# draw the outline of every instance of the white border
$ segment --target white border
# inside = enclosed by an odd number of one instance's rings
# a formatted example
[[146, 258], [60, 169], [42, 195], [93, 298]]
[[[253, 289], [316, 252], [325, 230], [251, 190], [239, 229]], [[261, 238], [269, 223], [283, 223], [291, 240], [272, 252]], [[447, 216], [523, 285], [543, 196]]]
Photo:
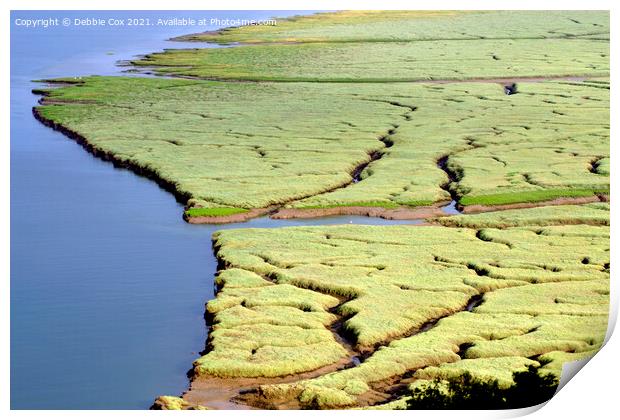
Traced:
[[[152, 416], [163, 415], [146, 411], [116, 411], [112, 413], [101, 411], [39, 411], [35, 413], [28, 411], [9, 411], [9, 281], [10, 277], [9, 196], [10, 157], [9, 152], [9, 110], [10, 76], [9, 72], [10, 48], [9, 30], [10, 10], [150, 10], [329, 10], [352, 9], [416, 9], [439, 10], [476, 9], [581, 10], [611, 10], [612, 41], [620, 25], [614, 1], [593, 0], [580, 2], [576, 1], [521, 0], [491, 1], [485, 0], [463, 1], [434, 0], [429, 2], [384, 0], [377, 2], [364, 0], [354, 1], [281, 1], [265, 0], [260, 3], [234, 0], [214, 3], [192, 0], [177, 0], [165, 4], [132, 0], [98, 0], [87, 2], [64, 0], [53, 1], [5, 0], [0, 7], [4, 24], [0, 25], [2, 36], [2, 103], [1, 126], [4, 134], [0, 143], [0, 192], [6, 199], [2, 201], [0, 230], [3, 234], [0, 265], [4, 273], [2, 277], [0, 328], [3, 335], [0, 364], [0, 410], [12, 418], [29, 418], [34, 415], [38, 418], [82, 418], [86, 415], [93, 418], [107, 418], [111, 415], [118, 418]], [[606, 346], [547, 405], [529, 415], [530, 419], [557, 418], [569, 419], [592, 418], [608, 418], [618, 409], [616, 385], [619, 370], [620, 343], [616, 333], [610, 339]], [[499, 412], [424, 412], [326, 411], [319, 415], [325, 418], [344, 417], [385, 418], [389, 417], [445, 419], [459, 417], [484, 419], [516, 417], [517, 413]], [[246, 411], [242, 412], [212, 412], [200, 414], [212, 418], [229, 420], [232, 416], [260, 418], [288, 416], [291, 412]], [[618, 287], [612, 287], [612, 309], [610, 326], [616, 323], [618, 305]], [[617, 94], [612, 90], [611, 115], [613, 139], [616, 131]], [[617, 71], [617, 55], [612, 42], [612, 81]], [[612, 168], [616, 167], [617, 146], [611, 140], [612, 158]], [[316, 414], [306, 411], [294, 412], [295, 417], [308, 418]], [[612, 261], [615, 254], [615, 223], [612, 227]], [[45, 374], [44, 352], [42, 348], [41, 361], [41, 374]], [[169, 412], [166, 416], [174, 417], [193, 414]], [[617, 197], [617, 183], [612, 183], [612, 196]], [[616, 206], [612, 203], [612, 219]]]

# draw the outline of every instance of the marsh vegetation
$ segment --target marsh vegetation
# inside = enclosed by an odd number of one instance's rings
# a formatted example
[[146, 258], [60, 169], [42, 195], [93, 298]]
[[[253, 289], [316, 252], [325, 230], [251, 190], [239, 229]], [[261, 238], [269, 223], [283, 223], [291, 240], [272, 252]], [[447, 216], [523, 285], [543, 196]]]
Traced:
[[[213, 320], [209, 351], [194, 363], [195, 378], [280, 377], [332, 365], [340, 369], [309, 379], [281, 384], [257, 386], [256, 395], [270, 405], [329, 408], [388, 404], [393, 408], [408, 402], [407, 392], [435, 380], [451, 381], [466, 373], [478, 380], [496, 381], [505, 388], [513, 385], [513, 373], [533, 367], [559, 377], [562, 361], [584, 357], [599, 348], [606, 333], [609, 295], [609, 226], [538, 226], [483, 228], [344, 226], [220, 231], [215, 237], [217, 254], [224, 268], [217, 277], [220, 293], [206, 307]], [[360, 365], [342, 364], [354, 356], [361, 360]], [[406, 396], [394, 399], [395, 389]]]
[[[155, 405], [161, 408], [201, 408], [206, 404], [204, 388], [230, 388], [235, 402], [267, 408], [403, 408], [473, 404], [458, 399], [473, 390], [494, 394], [497, 406], [523, 405], [519, 383], [534, 384], [546, 398], [565, 362], [593, 355], [604, 341], [609, 307], [609, 69], [609, 15], [601, 12], [342, 12], [289, 19], [275, 27], [255, 26], [187, 36], [184, 40], [250, 44], [232, 48], [165, 51], [132, 62], [138, 69], [176, 77], [169, 78], [92, 77], [52, 81], [69, 83], [59, 88], [39, 90], [45, 96], [34, 112], [42, 121], [74, 137], [98, 155], [158, 180], [186, 205], [185, 218], [199, 222], [224, 221], [278, 211], [293, 215], [316, 215], [322, 209], [354, 212], [366, 207], [384, 213], [422, 207], [435, 209], [453, 199], [468, 214], [427, 219], [429, 226], [333, 226], [227, 230], [214, 234], [214, 246], [221, 267], [216, 276], [217, 296], [205, 306], [210, 329], [207, 347], [192, 369], [193, 388], [181, 398], [161, 397]], [[503, 86], [519, 83], [507, 96]]]
[[520, 83], [520, 94], [506, 96], [498, 83], [416, 84], [242, 83], [108, 77], [92, 77], [62, 88], [45, 91], [44, 105], [35, 109], [40, 117], [79, 134], [94, 150], [162, 179], [191, 207], [187, 216], [225, 215], [274, 206], [307, 209], [341, 206], [362, 206], [387, 208], [425, 206], [449, 201], [453, 195], [461, 205], [496, 205], [544, 201], [568, 197], [591, 197], [609, 192], [608, 158], [609, 154], [609, 87], [607, 82], [558, 82]]

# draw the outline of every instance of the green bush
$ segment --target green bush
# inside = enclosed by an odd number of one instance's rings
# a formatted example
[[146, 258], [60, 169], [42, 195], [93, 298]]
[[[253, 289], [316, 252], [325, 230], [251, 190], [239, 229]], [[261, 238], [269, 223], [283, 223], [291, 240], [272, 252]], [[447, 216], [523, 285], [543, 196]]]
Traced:
[[530, 366], [526, 371], [513, 373], [514, 382], [509, 388], [501, 387], [497, 380], [491, 381], [480, 380], [467, 373], [456, 379], [451, 379], [450, 381], [436, 380], [424, 387], [416, 388], [407, 402], [408, 409], [497, 409], [507, 409], [522, 408], [540, 404], [552, 398], [558, 386], [558, 378], [550, 373], [541, 375], [536, 367]]

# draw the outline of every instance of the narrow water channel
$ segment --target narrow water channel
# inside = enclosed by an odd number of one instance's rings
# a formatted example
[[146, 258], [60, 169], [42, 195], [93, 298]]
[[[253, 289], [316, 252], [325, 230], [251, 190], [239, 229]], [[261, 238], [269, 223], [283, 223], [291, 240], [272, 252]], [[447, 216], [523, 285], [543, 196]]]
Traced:
[[[11, 409], [147, 409], [158, 394], [180, 395], [187, 387], [187, 371], [203, 349], [207, 333], [203, 317], [205, 302], [213, 297], [213, 276], [217, 265], [211, 249], [211, 235], [216, 230], [243, 227], [272, 227], [350, 223], [382, 225], [418, 223], [351, 216], [293, 220], [274, 220], [264, 217], [240, 224], [215, 226], [186, 224], [181, 218], [182, 206], [153, 182], [94, 158], [71, 140], [37, 122], [30, 113], [38, 98], [31, 93], [35, 79], [70, 76], [123, 74], [115, 62], [166, 48], [183, 48], [183, 44], [163, 41], [169, 37], [217, 28], [211, 27], [104, 28], [100, 27], [27, 29], [15, 26], [15, 18], [73, 17], [176, 17], [267, 18], [277, 13], [262, 12], [139, 12], [44, 12], [12, 12], [11, 38]], [[296, 14], [278, 11], [277, 16]]]

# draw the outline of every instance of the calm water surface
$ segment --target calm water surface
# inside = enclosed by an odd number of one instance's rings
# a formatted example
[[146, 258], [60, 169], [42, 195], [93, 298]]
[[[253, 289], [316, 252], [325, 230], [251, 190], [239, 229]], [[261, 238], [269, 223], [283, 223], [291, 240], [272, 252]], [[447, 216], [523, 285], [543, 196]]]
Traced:
[[143, 28], [81, 27], [28, 29], [14, 25], [15, 18], [134, 17], [182, 17], [261, 18], [290, 15], [294, 12], [12, 12], [11, 25], [11, 409], [146, 409], [158, 394], [178, 395], [187, 388], [186, 372], [203, 347], [207, 333], [203, 318], [204, 302], [213, 297], [213, 276], [216, 266], [211, 247], [211, 234], [218, 229], [240, 227], [271, 227], [343, 223], [392, 224], [396, 222], [362, 217], [340, 217], [295, 221], [258, 219], [242, 224], [213, 227], [188, 225], [181, 220], [182, 206], [154, 183], [92, 157], [74, 142], [35, 121], [30, 110], [39, 98], [31, 94], [34, 79], [69, 76], [121, 74], [116, 61], [167, 48], [182, 48], [184, 44], [164, 41], [174, 35], [216, 29], [212, 27], [155, 27]]

